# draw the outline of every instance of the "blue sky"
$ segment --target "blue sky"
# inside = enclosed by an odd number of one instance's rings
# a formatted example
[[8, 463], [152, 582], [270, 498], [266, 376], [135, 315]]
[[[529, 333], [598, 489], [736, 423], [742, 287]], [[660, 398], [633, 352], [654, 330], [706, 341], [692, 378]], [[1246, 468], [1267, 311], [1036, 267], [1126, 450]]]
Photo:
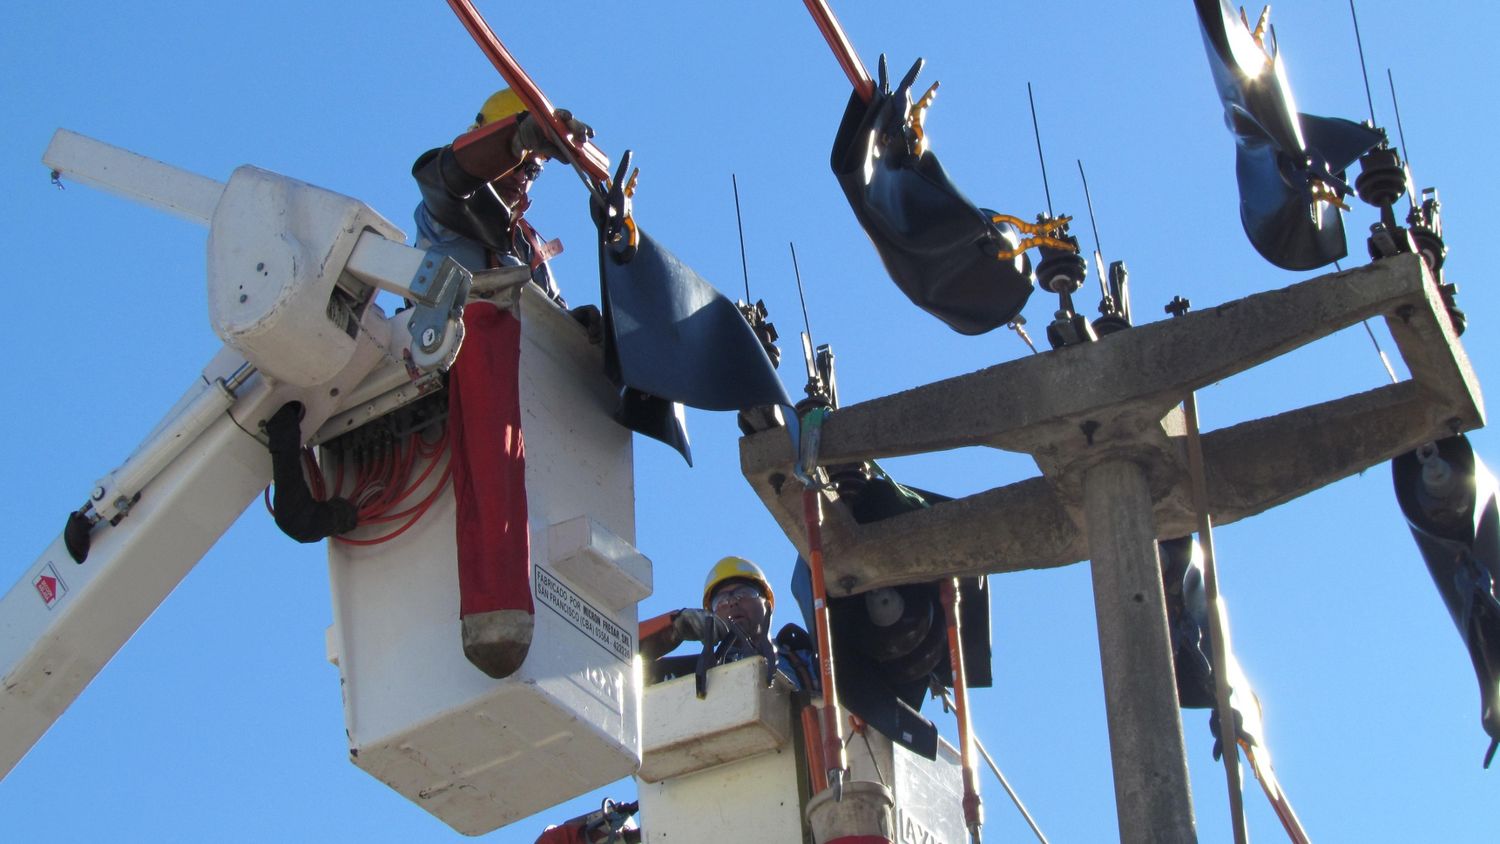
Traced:
[[[8, 585], [52, 539], [93, 480], [117, 464], [176, 399], [220, 345], [207, 324], [203, 287], [203, 229], [80, 186], [53, 189], [39, 158], [55, 128], [69, 128], [219, 180], [247, 162], [360, 198], [410, 232], [412, 158], [460, 132], [498, 79], [443, 3], [55, 3], [14, 3], [0, 32], [0, 264], [8, 269], [9, 412], [0, 416], [4, 442], [0, 577]], [[642, 171], [635, 209], [641, 225], [731, 296], [743, 293], [729, 174], [739, 175], [752, 294], [768, 301], [790, 359], [781, 372], [792, 393], [801, 391], [794, 337], [801, 321], [786, 243], [795, 240], [816, 342], [834, 345], [846, 405], [1026, 354], [1009, 332], [963, 338], [909, 304], [885, 275], [828, 170], [828, 150], [849, 89], [800, 3], [478, 4], [550, 98], [593, 124], [607, 153], [634, 149]], [[337, 671], [323, 659], [330, 610], [323, 550], [285, 540], [257, 504], [237, 523], [0, 786], [0, 826], [9, 840], [449, 840], [457, 835], [346, 761]], [[918, 55], [943, 85], [927, 123], [935, 152], [975, 202], [1027, 218], [1045, 208], [1024, 87], [1033, 82], [1056, 211], [1086, 215], [1075, 159], [1086, 164], [1106, 259], [1129, 262], [1137, 320], [1154, 320], [1174, 294], [1205, 307], [1311, 276], [1271, 268], [1250, 249], [1237, 221], [1232, 155], [1190, 4], [841, 3], [836, 7], [869, 67], [882, 49], [902, 71]], [[1495, 771], [1483, 772], [1477, 691], [1467, 657], [1406, 531], [1382, 466], [1215, 534], [1238, 655], [1260, 692], [1280, 779], [1318, 841], [1490, 841]], [[994, 580], [995, 688], [975, 693], [978, 731], [1053, 841], [1106, 841], [1117, 834], [1088, 570], [1081, 564]], [[1492, 158], [1475, 148], [1497, 136], [1489, 40], [1500, 19], [1492, 4], [1365, 2], [1359, 6], [1379, 122], [1395, 129], [1384, 70], [1393, 70], [1417, 183], [1441, 189], [1449, 264], [1472, 328], [1463, 341], [1482, 382], [1495, 374], [1497, 294], [1486, 283], [1496, 181]], [[705, 566], [728, 552], [756, 559], [785, 585], [794, 551], [740, 476], [733, 417], [690, 412], [696, 468], [655, 442], [637, 439], [638, 546], [655, 562], [658, 593], [643, 605], [645, 615], [692, 603]], [[1363, 330], [1356, 328], [1200, 393], [1208, 429], [1379, 386], [1386, 377]], [[1278, 4], [1273, 15], [1301, 109], [1362, 120], [1367, 110], [1346, 2]], [[555, 166], [536, 188], [531, 220], [568, 247], [556, 269], [570, 301], [598, 301], [591, 226], [578, 182]], [[972, 450], [887, 462], [896, 478], [954, 496], [1034, 476], [1026, 456]], [[1210, 759], [1206, 712], [1187, 711], [1184, 721], [1201, 839], [1229, 839], [1223, 769]], [[491, 841], [531, 842], [543, 826], [634, 790], [628, 781], [490, 835]], [[987, 837], [1021, 839], [1027, 829], [986, 774]], [[1262, 797], [1247, 792], [1251, 831], [1264, 841], [1280, 836]], [[1347, 217], [1355, 263], [1374, 211], [1360, 205]], [[1053, 305], [1040, 292], [1025, 311], [1039, 340]], [[1491, 434], [1472, 436], [1480, 454], [1500, 462]]]

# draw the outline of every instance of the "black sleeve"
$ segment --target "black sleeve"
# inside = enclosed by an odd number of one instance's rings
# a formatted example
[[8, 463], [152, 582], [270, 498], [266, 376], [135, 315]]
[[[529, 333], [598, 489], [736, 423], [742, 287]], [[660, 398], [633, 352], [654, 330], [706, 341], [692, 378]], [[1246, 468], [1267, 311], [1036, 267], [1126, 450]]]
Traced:
[[462, 236], [478, 242], [497, 252], [514, 253], [512, 230], [516, 219], [486, 181], [465, 172], [454, 159], [451, 145], [425, 152], [412, 167], [413, 178], [417, 181], [424, 205], [434, 220]]

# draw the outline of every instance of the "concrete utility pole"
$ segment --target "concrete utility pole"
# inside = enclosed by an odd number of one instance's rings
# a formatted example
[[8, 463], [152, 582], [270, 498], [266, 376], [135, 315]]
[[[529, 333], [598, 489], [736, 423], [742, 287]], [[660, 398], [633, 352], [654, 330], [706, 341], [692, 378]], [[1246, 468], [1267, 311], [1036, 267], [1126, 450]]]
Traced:
[[1136, 838], [1126, 830], [1151, 833], [1141, 840], [1186, 842], [1195, 841], [1194, 821], [1165, 600], [1156, 548], [1150, 490], [1144, 467], [1127, 458], [1099, 463], [1086, 471], [1083, 484], [1091, 554], [1091, 569], [1106, 701], [1119, 826], [1123, 837]]
[[[1202, 439], [1210, 514], [1219, 526], [1252, 516], [1433, 440], [1484, 426], [1479, 387], [1430, 275], [1416, 255], [1403, 255], [1037, 356], [1032, 356], [837, 410], [824, 424], [818, 461], [825, 466], [978, 445], [1032, 454], [1042, 475], [871, 524], [857, 525], [833, 492], [825, 493], [823, 544], [829, 594], [836, 597], [904, 583], [1060, 566], [1091, 558], [1121, 841], [1179, 842], [1196, 839], [1162, 588], [1154, 541], [1191, 534], [1197, 526], [1188, 477], [1181, 399], [1194, 391], [1371, 317], [1385, 317], [1412, 379], [1204, 434]], [[741, 440], [742, 471], [793, 543], [806, 555], [801, 485], [794, 480], [783, 432], [766, 430]]]

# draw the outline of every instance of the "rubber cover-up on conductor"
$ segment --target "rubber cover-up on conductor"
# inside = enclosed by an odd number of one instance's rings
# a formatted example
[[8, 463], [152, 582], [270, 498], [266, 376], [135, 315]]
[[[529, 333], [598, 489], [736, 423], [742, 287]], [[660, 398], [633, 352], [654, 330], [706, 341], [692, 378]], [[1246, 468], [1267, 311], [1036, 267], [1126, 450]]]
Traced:
[[1212, 640], [1200, 547], [1191, 535], [1179, 538], [1160, 540], [1158, 544], [1159, 563], [1162, 574], [1179, 707], [1213, 709], [1216, 705]]
[[912, 109], [910, 89], [923, 63], [919, 58], [894, 92], [889, 89], [883, 55], [875, 97], [867, 104], [852, 94], [833, 144], [831, 167], [856, 217], [874, 245], [890, 277], [912, 302], [962, 334], [977, 335], [1009, 323], [1020, 311], [1032, 292], [1032, 271], [1024, 253], [1010, 259], [997, 259], [996, 254], [1017, 246], [1020, 240], [1009, 225], [998, 226], [955, 187], [931, 149], [916, 155], [916, 140], [906, 124]]
[[[643, 231], [638, 231], [634, 247], [613, 236], [605, 220], [600, 220], [600, 263], [607, 374], [623, 389], [617, 418], [628, 428], [670, 444], [692, 463], [678, 403], [706, 410], [741, 410], [770, 405], [790, 405], [790, 400], [761, 343], [733, 303]], [[630, 161], [628, 152], [621, 167]]]
[[1279, 53], [1269, 58], [1227, 0], [1194, 0], [1212, 74], [1225, 111], [1225, 120], [1236, 142], [1236, 169], [1242, 225], [1254, 249], [1273, 265], [1290, 270], [1310, 270], [1330, 264], [1348, 254], [1341, 214], [1335, 206], [1313, 199], [1311, 183], [1316, 179], [1346, 195], [1345, 169], [1385, 138], [1382, 132], [1351, 121], [1297, 113]]
[[[935, 680], [945, 686], [953, 686], [945, 617], [936, 581], [876, 591], [891, 594], [884, 606], [901, 608], [893, 615], [876, 622], [869, 609], [869, 595], [831, 598], [828, 603], [840, 703], [894, 742], [929, 759], [937, 757], [937, 727], [919, 711]], [[970, 688], [992, 686], [990, 600], [986, 577], [959, 578], [962, 651]], [[841, 491], [840, 500], [859, 524], [866, 524], [950, 500], [947, 496], [903, 486], [881, 472], [860, 486]], [[799, 557], [793, 570], [792, 589], [808, 626], [813, 626], [811, 573], [807, 562]]]
[[1419, 457], [1419, 451], [1400, 455], [1391, 462], [1398, 503], [1437, 588], [1467, 648], [1480, 685], [1482, 726], [1493, 741], [1484, 763], [1487, 767], [1500, 739], [1500, 595], [1495, 584], [1500, 578], [1500, 511], [1497, 507], [1497, 480], [1473, 451], [1466, 437], [1460, 435], [1437, 441], [1437, 454]]

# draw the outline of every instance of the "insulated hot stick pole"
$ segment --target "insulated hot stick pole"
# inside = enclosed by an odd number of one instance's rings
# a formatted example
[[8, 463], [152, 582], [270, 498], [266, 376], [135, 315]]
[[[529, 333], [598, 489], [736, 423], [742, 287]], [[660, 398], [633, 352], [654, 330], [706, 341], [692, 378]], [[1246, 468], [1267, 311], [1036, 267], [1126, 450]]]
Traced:
[[1221, 610], [1210, 515], [1208, 509], [1205, 473], [1195, 392], [1190, 392], [1184, 401], [1189, 472], [1194, 506], [1197, 511], [1199, 540], [1204, 554], [1204, 574], [1206, 598], [1208, 604], [1219, 733], [1227, 779], [1235, 844], [1246, 844], [1248, 837], [1244, 812], [1237, 730], [1230, 701], [1227, 630]]
[[811, 762], [822, 756], [821, 729], [819, 722], [819, 711], [812, 693], [815, 686], [808, 665], [793, 652], [788, 656], [805, 695], [805, 702], [800, 708], [798, 713], [803, 731], [804, 751], [808, 760], [809, 776], [812, 794], [819, 794], [827, 788], [827, 772]]
[[874, 82], [833, 13], [826, 0], [803, 0], [806, 6], [846, 75], [862, 100], [867, 103], [873, 100], [875, 91]]
[[[804, 733], [804, 749], [810, 760], [822, 755], [820, 715], [821, 711], [814, 706], [806, 706], [799, 713]], [[828, 771], [813, 764], [809, 773], [812, 794], [819, 794], [828, 787]]]
[[969, 711], [967, 682], [962, 650], [960, 611], [960, 596], [956, 580], [949, 578], [940, 582], [940, 598], [946, 616], [950, 663], [954, 692], [954, 708], [959, 732], [963, 787], [962, 804], [966, 825], [969, 830], [972, 844], [981, 844], [980, 828], [983, 822], [983, 810], [978, 789], [978, 782], [973, 756], [974, 741]]
[[1300, 821], [1271, 769], [1260, 767], [1254, 754], [1247, 750], [1253, 768], [1265, 794], [1288, 834], [1289, 840], [1295, 844], [1310, 844], [1310, 840], [1301, 825]]
[[[1199, 516], [1199, 534], [1204, 553], [1204, 585], [1209, 606], [1220, 744], [1223, 748], [1229, 787], [1236, 842], [1247, 842], [1238, 753], [1238, 738], [1231, 705], [1228, 672], [1228, 631], [1221, 610], [1210, 515], [1208, 511], [1205, 474], [1195, 393], [1190, 393], [1184, 403], [1190, 478], [1195, 507]], [[1289, 801], [1269, 767], [1262, 769], [1253, 753], [1247, 747], [1247, 756], [1261, 786], [1293, 844], [1308, 844], [1309, 839]]]
[[447, 0], [448, 4], [506, 82], [524, 104], [533, 118], [541, 120], [558, 146], [571, 151], [575, 164], [597, 183], [607, 183], [610, 179], [610, 162], [607, 155], [585, 138], [573, 139], [566, 124], [558, 118], [551, 103], [505, 47], [473, 5], [471, 0]]
[[815, 621], [822, 686], [822, 745], [824, 769], [827, 773], [827, 784], [836, 788], [841, 787], [846, 764], [842, 734], [842, 726], [837, 699], [831, 641], [830, 620], [828, 610], [821, 533], [821, 510], [820, 493], [813, 486], [804, 489], [804, 513], [807, 529]]

